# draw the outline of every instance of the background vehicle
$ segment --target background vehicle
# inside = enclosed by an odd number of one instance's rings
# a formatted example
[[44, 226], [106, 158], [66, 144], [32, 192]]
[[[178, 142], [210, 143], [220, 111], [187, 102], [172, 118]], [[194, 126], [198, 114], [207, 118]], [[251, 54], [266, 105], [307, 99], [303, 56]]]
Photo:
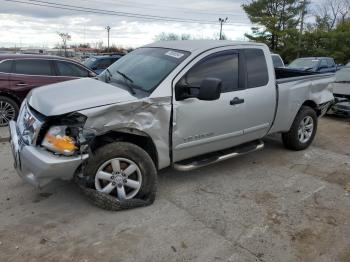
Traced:
[[[82, 77], [93, 77], [97, 75], [94, 72], [77, 62], [72, 60], [54, 56], [36, 55], [4, 55], [0, 55], [0, 126], [6, 126], [10, 120], [14, 119], [17, 117], [19, 109], [21, 103], [31, 89], [41, 86], [74, 79]], [[54, 97], [49, 97], [46, 99], [54, 99]]]
[[335, 73], [335, 81], [329, 85], [330, 89], [333, 93], [335, 98], [335, 104], [334, 104], [329, 112], [334, 114], [350, 116], [350, 63], [349, 63], [344, 67]]
[[[96, 79], [82, 79], [51, 85], [34, 90], [24, 105], [17, 122], [10, 121], [11, 142], [17, 172], [24, 179], [34, 185], [42, 185], [55, 178], [70, 179], [74, 176], [80, 185], [93, 200], [102, 207], [116, 209], [148, 204], [154, 201], [157, 182], [157, 170], [171, 166], [180, 171], [187, 171], [261, 149], [265, 146], [261, 139], [271, 133], [282, 133], [283, 145], [292, 150], [306, 149], [312, 142], [316, 133], [318, 117], [324, 115], [333, 99], [333, 95], [326, 87], [333, 79], [333, 74], [304, 76], [277, 79], [268, 47], [264, 44], [224, 41], [204, 41], [177, 41], [159, 42], [137, 49], [117, 61]], [[71, 89], [77, 91], [67, 96], [66, 91]], [[44, 100], [51, 95], [55, 100]]]
[[285, 68], [285, 65], [282, 58], [281, 58], [279, 54], [276, 54], [272, 53], [271, 55], [274, 67], [277, 68]]
[[292, 61], [287, 67], [291, 69], [302, 70], [321, 73], [329, 73], [333, 72], [333, 73], [337, 71], [337, 66], [335, 63], [334, 59], [329, 57], [308, 57], [306, 58], [299, 58]]
[[83, 62], [84, 65], [92, 70], [97, 74], [99, 74], [101, 73], [112, 64], [122, 57], [122, 55], [120, 54], [112, 54], [114, 55], [109, 55], [93, 56], [87, 59]]

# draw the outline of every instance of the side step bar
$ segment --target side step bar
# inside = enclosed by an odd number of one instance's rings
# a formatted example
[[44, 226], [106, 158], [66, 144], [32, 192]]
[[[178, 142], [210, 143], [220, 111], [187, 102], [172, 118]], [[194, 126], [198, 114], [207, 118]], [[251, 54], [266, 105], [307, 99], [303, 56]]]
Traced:
[[173, 169], [180, 171], [190, 171], [202, 167], [215, 163], [216, 163], [232, 158], [252, 152], [260, 150], [264, 148], [264, 142], [260, 140], [250, 142], [239, 146], [224, 150], [212, 153], [207, 154], [197, 157], [181, 161], [173, 164]]

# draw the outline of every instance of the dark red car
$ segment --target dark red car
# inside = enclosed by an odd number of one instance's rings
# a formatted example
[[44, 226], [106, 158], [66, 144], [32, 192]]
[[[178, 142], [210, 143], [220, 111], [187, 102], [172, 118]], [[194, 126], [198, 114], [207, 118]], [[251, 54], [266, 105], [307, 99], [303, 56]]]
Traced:
[[74, 79], [84, 77], [95, 77], [96, 75], [93, 71], [76, 61], [60, 57], [41, 55], [23, 55], [8, 54], [4, 55], [0, 55], [0, 126], [6, 126], [10, 120], [14, 119], [17, 117], [20, 105], [30, 90], [37, 87], [50, 84]]

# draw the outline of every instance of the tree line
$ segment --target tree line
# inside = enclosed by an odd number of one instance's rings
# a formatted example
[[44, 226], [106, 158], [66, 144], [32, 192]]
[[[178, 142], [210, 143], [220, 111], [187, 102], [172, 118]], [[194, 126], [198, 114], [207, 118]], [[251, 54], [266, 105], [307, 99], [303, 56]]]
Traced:
[[244, 35], [250, 40], [260, 42], [267, 44], [272, 51], [280, 54], [287, 63], [297, 57], [310, 56], [329, 56], [335, 58], [337, 63], [347, 63], [350, 59], [350, 0], [325, 0], [320, 3], [312, 3], [307, 0], [253, 0], [241, 6], [254, 26], [251, 29], [252, 32]]

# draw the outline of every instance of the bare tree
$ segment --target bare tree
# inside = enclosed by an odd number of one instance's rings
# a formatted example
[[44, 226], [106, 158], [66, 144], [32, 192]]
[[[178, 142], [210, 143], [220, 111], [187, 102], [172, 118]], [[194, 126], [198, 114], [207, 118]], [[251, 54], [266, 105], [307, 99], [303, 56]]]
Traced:
[[318, 21], [322, 21], [322, 23], [326, 24], [328, 30], [330, 30], [334, 29], [338, 21], [343, 21], [349, 16], [350, 12], [350, 0], [323, 0], [323, 2], [317, 6], [314, 12]]
[[64, 49], [65, 58], [66, 56], [67, 58], [67, 41], [70, 41], [71, 39], [71, 35], [67, 34], [69, 33], [58, 32], [57, 33], [61, 39], [62, 41], [62, 45]]

